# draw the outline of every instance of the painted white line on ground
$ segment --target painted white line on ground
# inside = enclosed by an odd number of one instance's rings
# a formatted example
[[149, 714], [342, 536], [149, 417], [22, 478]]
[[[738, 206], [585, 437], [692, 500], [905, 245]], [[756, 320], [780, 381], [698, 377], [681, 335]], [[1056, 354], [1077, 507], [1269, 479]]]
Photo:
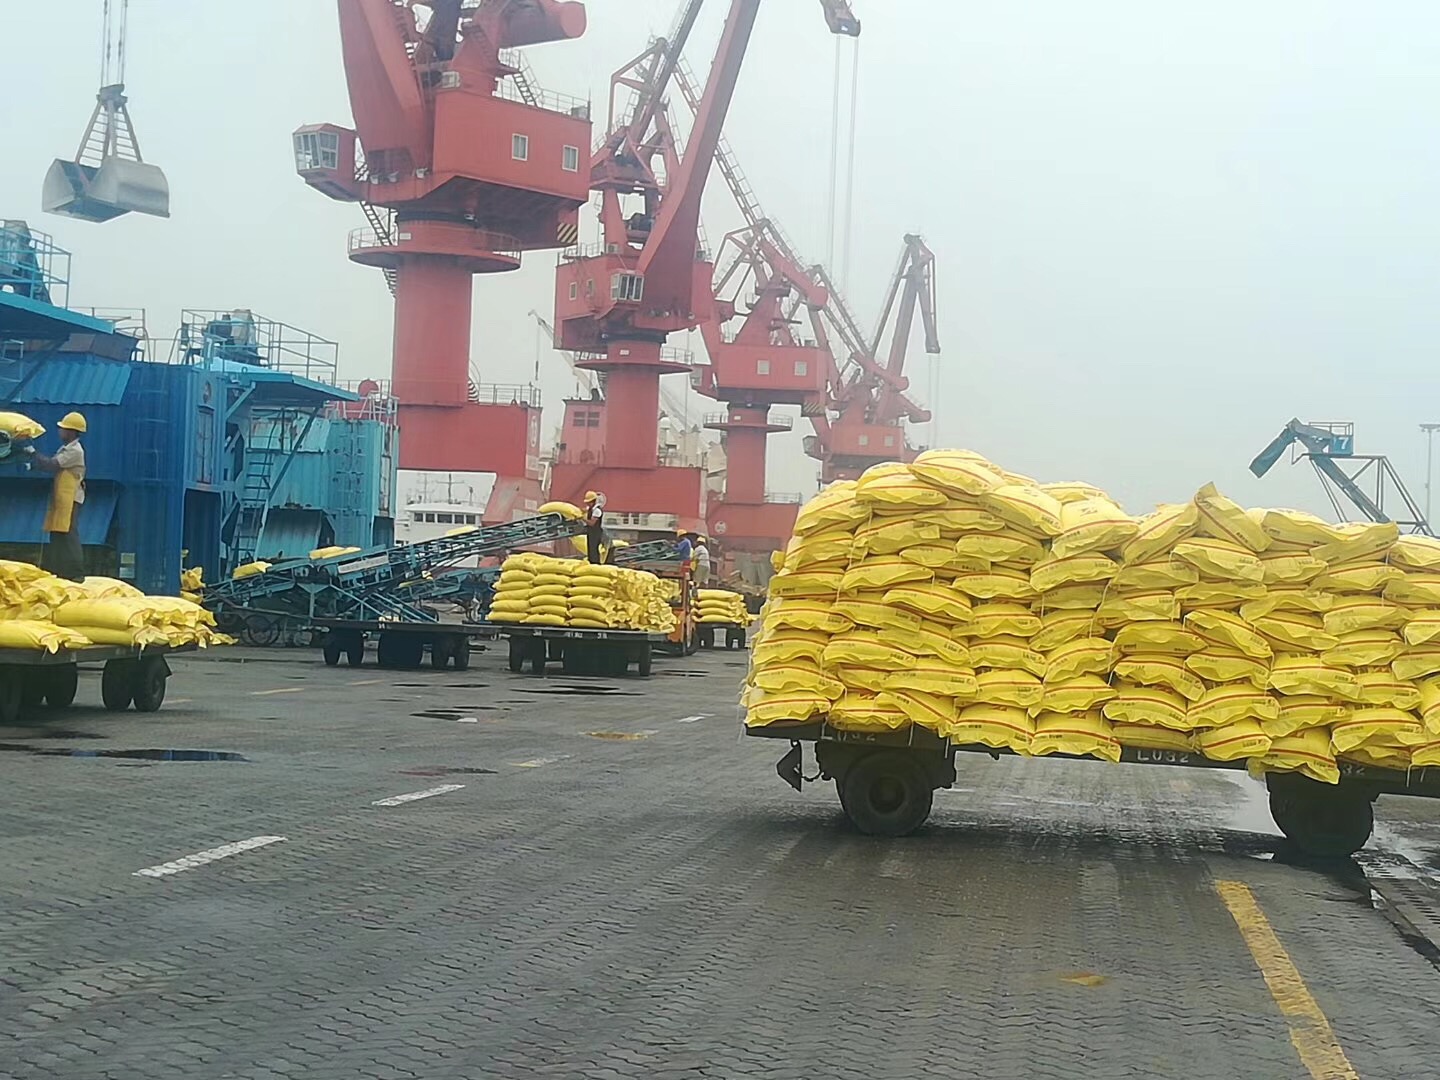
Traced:
[[462, 789], [466, 785], [460, 784], [447, 784], [416, 792], [402, 794], [373, 801], [372, 805], [382, 807], [396, 806]]
[[516, 762], [509, 763], [512, 767], [523, 768], [538, 768], [565, 760], [570, 755], [563, 755], [556, 757], [542, 757]]
[[478, 717], [468, 716], [466, 717], [459, 717], [456, 722], [468, 724], [478, 724], [479, 720]]
[[223, 858], [286, 840], [284, 836], [257, 836], [248, 839], [234, 842], [183, 857], [176, 860], [144, 868], [135, 872], [131, 875], [156, 878], [173, 875]]
[[348, 684], [352, 686], [360, 686], [380, 684], [385, 682], [388, 680], [376, 678], [356, 681]]
[[175, 705], [192, 703], [194, 699], [184, 698], [168, 698], [167, 703], [171, 705]]
[[293, 688], [277, 688], [251, 692], [251, 696], [266, 696], [302, 692], [303, 688], [295, 687]]
[[687, 724], [696, 722], [703, 719], [707, 718], [712, 714], [698, 714], [681, 718], [676, 721], [678, 723]]

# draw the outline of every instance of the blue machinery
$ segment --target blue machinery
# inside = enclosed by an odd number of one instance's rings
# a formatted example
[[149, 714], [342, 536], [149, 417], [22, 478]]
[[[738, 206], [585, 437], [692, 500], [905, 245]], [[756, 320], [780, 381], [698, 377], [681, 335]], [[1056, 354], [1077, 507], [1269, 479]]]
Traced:
[[[1307, 424], [1293, 418], [1279, 434], [1250, 464], [1250, 472], [1261, 478], [1289, 451], [1293, 451], [1292, 462], [1303, 458], [1309, 460], [1320, 478], [1337, 517], [1343, 520], [1350, 516], [1343, 503], [1347, 501], [1371, 521], [1396, 523], [1402, 530], [1426, 535], [1434, 535], [1425, 515], [1413, 498], [1388, 458], [1382, 455], [1362, 455], [1355, 452], [1353, 423], [1327, 423]], [[1386, 509], [1387, 495], [1399, 499], [1405, 516], [1395, 517]]]

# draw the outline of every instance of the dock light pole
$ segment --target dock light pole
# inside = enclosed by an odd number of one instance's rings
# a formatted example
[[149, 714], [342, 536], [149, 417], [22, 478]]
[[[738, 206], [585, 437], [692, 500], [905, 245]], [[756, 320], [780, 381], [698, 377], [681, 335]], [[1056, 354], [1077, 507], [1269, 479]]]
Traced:
[[1425, 488], [1425, 514], [1427, 523], [1433, 521], [1432, 506], [1432, 485], [1434, 458], [1433, 444], [1435, 432], [1440, 429], [1440, 423], [1423, 423], [1419, 425], [1421, 431], [1425, 434], [1427, 443], [1427, 460]]

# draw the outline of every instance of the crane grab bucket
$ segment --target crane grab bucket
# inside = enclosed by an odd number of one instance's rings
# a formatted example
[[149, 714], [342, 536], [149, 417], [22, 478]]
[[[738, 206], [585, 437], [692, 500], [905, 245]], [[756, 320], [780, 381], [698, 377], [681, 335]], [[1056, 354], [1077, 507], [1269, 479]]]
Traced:
[[122, 86], [116, 85], [102, 88], [87, 130], [74, 159], [56, 159], [47, 171], [42, 190], [42, 209], [46, 212], [94, 222], [104, 222], [131, 211], [169, 218], [169, 185], [162, 169], [143, 161], [132, 127]]

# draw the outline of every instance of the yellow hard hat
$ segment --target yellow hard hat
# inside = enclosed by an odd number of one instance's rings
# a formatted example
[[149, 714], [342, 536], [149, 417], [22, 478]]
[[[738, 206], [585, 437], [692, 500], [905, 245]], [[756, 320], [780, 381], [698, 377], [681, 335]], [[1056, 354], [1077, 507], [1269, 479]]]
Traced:
[[598, 498], [598, 493], [592, 490], [586, 492], [584, 497], [585, 501], [593, 501]]
[[83, 433], [87, 432], [87, 424], [84, 416], [78, 412], [72, 411], [64, 416], [57, 424], [57, 428]]

